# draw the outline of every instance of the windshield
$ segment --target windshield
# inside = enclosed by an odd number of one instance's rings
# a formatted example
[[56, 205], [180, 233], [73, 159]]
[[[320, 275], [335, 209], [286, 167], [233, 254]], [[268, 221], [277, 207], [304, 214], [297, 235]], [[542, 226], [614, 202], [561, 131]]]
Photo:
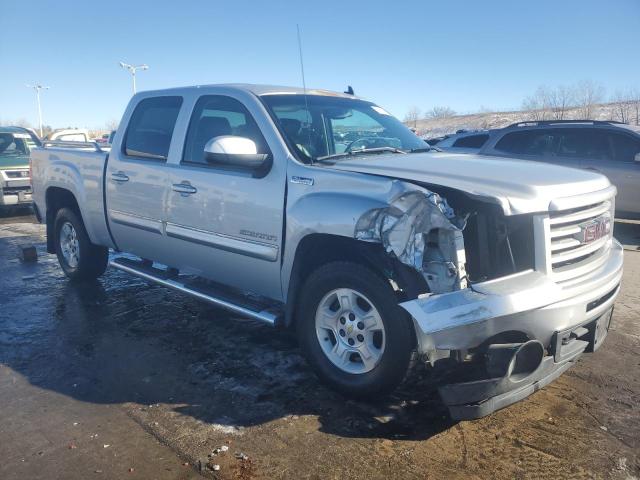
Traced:
[[315, 95], [301, 95], [265, 95], [261, 97], [277, 120], [287, 142], [301, 160], [308, 163], [315, 160], [321, 160], [329, 156], [353, 154], [365, 151], [384, 151], [390, 149], [407, 152], [428, 148], [427, 144], [415, 135], [402, 123], [383, 109], [372, 103], [356, 99]]
[[30, 144], [33, 144], [28, 135], [24, 134], [0, 133], [0, 155], [5, 156], [19, 156], [28, 155], [30, 150]]

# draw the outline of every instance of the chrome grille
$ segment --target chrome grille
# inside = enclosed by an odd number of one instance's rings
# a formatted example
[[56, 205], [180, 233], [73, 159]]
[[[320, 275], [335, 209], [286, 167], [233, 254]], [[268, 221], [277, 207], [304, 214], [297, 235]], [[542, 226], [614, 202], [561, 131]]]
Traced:
[[[550, 212], [549, 217], [549, 234], [551, 273], [554, 280], [564, 286], [568, 286], [580, 282], [581, 278], [603, 265], [606, 261], [613, 233], [614, 205], [614, 199], [611, 198], [600, 202], [570, 209]], [[582, 226], [601, 217], [610, 217], [610, 230], [607, 235], [587, 243], [581, 240]]]

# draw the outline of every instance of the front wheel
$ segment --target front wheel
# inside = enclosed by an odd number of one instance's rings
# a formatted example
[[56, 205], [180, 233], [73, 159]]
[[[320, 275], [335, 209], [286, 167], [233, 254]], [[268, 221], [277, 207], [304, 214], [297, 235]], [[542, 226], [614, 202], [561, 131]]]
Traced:
[[305, 355], [321, 379], [335, 389], [349, 396], [362, 397], [377, 393], [383, 394], [392, 391], [405, 377], [408, 370], [415, 344], [411, 321], [406, 312], [399, 307], [393, 289], [384, 279], [365, 266], [349, 262], [333, 262], [319, 268], [308, 277], [301, 294], [297, 328], [299, 341]]
[[72, 209], [63, 208], [58, 211], [54, 224], [54, 240], [56, 253], [60, 264], [66, 275], [73, 280], [83, 280], [94, 279], [103, 274], [108, 264], [108, 249], [91, 243], [81, 218]]

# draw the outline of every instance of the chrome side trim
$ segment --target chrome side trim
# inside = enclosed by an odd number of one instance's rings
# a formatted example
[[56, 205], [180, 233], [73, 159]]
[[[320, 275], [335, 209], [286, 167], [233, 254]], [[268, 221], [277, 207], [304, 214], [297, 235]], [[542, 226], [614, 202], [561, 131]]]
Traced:
[[109, 218], [114, 222], [123, 225], [159, 234], [163, 234], [162, 221], [126, 212], [115, 210], [109, 210]]
[[277, 315], [271, 312], [265, 310], [261, 311], [255, 311], [209, 294], [194, 290], [175, 280], [159, 278], [150, 274], [120, 263], [115, 259], [108, 264], [113, 267], [126, 272], [175, 290], [238, 314], [264, 322], [270, 325], [275, 325], [277, 319]]
[[167, 223], [165, 230], [167, 236], [235, 253], [255, 258], [275, 262], [278, 257], [278, 246], [238, 238], [214, 232], [207, 231], [184, 226], [172, 223]]

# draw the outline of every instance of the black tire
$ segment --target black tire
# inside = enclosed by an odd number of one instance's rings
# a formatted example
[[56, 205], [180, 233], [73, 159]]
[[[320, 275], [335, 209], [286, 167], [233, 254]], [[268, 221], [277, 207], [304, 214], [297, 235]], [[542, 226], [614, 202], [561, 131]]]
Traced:
[[[309, 276], [302, 288], [297, 315], [296, 325], [299, 344], [308, 361], [322, 381], [343, 394], [348, 396], [362, 399], [367, 398], [371, 399], [371, 394], [386, 394], [395, 389], [407, 375], [415, 348], [415, 337], [411, 320], [408, 314], [398, 305], [396, 295], [388, 282], [372, 270], [360, 264], [343, 261], [336, 261], [320, 267]], [[366, 297], [377, 310], [384, 325], [385, 347], [378, 363], [373, 369], [364, 373], [349, 373], [337, 367], [324, 352], [316, 332], [316, 312], [325, 295], [338, 288], [346, 288], [354, 290]]]
[[[54, 240], [55, 250], [60, 264], [67, 277], [73, 280], [84, 280], [95, 279], [104, 273], [108, 264], [108, 248], [92, 244], [88, 236], [84, 225], [79, 215], [74, 211], [68, 208], [62, 208], [57, 213], [54, 223]], [[61, 244], [60, 233], [63, 227], [67, 223], [73, 227], [78, 243], [77, 265], [71, 265], [65, 258]]]

